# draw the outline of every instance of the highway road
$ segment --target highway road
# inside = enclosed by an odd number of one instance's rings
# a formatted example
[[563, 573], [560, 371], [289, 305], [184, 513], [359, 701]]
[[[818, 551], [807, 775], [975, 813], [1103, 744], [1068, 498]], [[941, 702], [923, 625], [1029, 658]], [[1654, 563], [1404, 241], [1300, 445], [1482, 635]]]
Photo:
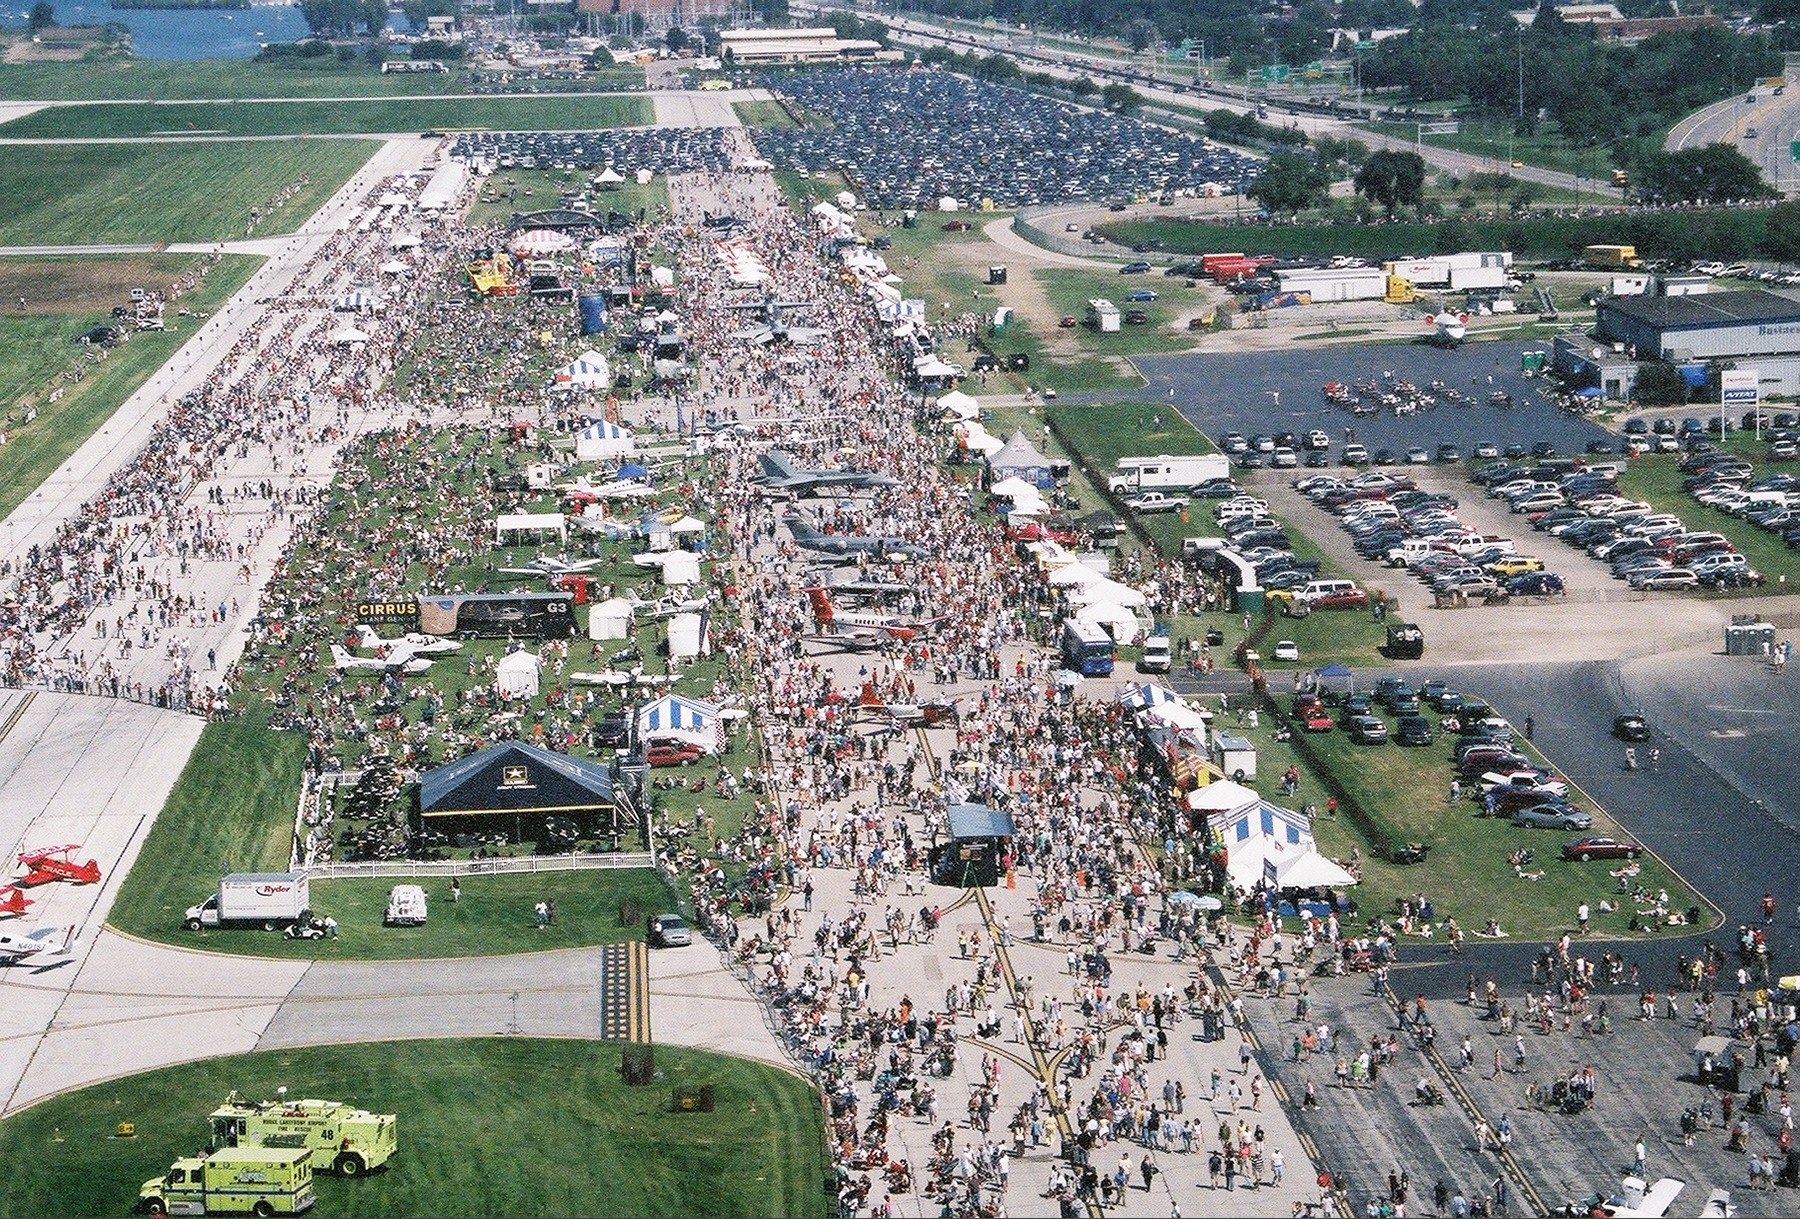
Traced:
[[1800, 163], [1793, 158], [1792, 144], [1800, 138], [1800, 86], [1790, 90], [1784, 86], [1780, 94], [1766, 86], [1759, 86], [1699, 110], [1673, 126], [1664, 144], [1667, 151], [1680, 151], [1719, 142], [1735, 145], [1761, 169], [1766, 179], [1785, 194], [1800, 193]]

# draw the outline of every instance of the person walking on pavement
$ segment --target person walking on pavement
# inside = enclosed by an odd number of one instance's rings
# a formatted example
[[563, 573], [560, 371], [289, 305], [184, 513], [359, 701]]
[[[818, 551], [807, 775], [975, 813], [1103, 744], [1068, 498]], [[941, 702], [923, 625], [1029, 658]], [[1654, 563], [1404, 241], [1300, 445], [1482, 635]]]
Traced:
[[1640, 1135], [1634, 1146], [1634, 1155], [1633, 1174], [1641, 1178], [1645, 1177], [1647, 1164], [1647, 1150], [1643, 1139]]

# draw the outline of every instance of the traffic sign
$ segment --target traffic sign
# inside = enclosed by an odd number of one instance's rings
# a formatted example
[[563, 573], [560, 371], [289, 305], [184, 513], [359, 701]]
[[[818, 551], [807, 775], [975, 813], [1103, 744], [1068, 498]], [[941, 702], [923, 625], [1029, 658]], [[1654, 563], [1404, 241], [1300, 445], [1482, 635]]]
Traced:
[[1261, 68], [1261, 75], [1264, 82], [1275, 82], [1286, 81], [1289, 77], [1290, 69], [1288, 65], [1268, 65]]
[[1790, 143], [1790, 151], [1791, 157], [1795, 162], [1800, 163], [1800, 139], [1796, 139]]

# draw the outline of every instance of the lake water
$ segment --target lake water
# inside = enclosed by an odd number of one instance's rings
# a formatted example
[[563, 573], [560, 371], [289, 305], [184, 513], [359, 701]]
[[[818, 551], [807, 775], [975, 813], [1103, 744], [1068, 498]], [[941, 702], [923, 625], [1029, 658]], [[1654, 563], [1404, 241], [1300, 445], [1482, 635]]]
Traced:
[[[299, 6], [258, 6], [235, 10], [173, 10], [113, 9], [106, 0], [54, 0], [57, 23], [65, 25], [118, 23], [131, 29], [136, 55], [147, 59], [253, 58], [262, 43], [293, 42], [308, 35]], [[7, 25], [20, 26], [28, 14], [29, 3], [14, 0], [0, 7], [0, 17]], [[395, 25], [405, 29], [404, 18], [396, 19]]]

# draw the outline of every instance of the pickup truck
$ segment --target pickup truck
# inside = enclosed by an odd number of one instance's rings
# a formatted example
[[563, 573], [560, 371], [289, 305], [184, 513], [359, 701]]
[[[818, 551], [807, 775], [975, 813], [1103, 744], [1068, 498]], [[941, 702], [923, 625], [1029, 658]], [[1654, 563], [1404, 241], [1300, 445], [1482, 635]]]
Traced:
[[1127, 498], [1123, 501], [1126, 507], [1141, 514], [1176, 511], [1185, 507], [1189, 501], [1186, 496], [1171, 496], [1155, 491], [1146, 491]]

